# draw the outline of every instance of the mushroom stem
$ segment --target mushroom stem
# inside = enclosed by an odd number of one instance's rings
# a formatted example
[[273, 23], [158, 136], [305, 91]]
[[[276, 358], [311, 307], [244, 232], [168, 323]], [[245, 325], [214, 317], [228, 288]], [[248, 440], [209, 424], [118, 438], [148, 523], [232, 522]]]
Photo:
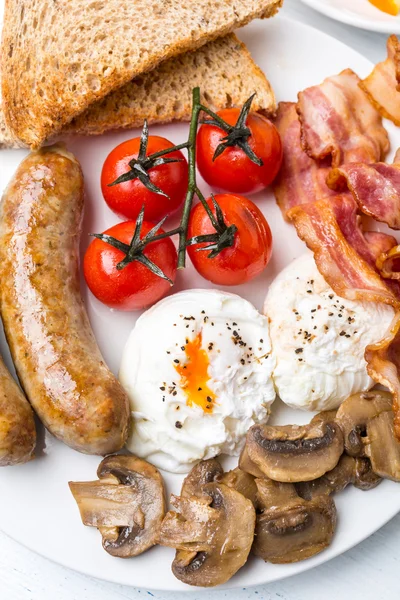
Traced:
[[164, 487], [161, 476], [157, 469], [145, 461], [132, 456], [115, 455], [106, 457], [100, 464], [97, 473], [100, 480], [91, 482], [70, 482], [69, 486], [78, 505], [83, 523], [89, 526], [97, 527], [102, 535], [103, 547], [110, 555], [126, 558], [140, 554], [155, 544], [160, 526], [165, 513]]

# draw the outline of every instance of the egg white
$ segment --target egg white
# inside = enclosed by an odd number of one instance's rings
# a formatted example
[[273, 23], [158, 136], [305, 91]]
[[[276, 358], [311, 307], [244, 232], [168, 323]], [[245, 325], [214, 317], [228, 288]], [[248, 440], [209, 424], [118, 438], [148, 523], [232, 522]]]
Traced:
[[[119, 377], [130, 398], [134, 425], [127, 446], [129, 450], [165, 470], [180, 473], [189, 471], [195, 462], [222, 454], [235, 455], [239, 453], [246, 433], [253, 424], [267, 421], [275, 393], [271, 375], [274, 367], [269, 334], [268, 319], [259, 313], [250, 303], [239, 296], [215, 290], [189, 290], [167, 297], [145, 312], [138, 320], [124, 350]], [[208, 385], [217, 397], [211, 413], [206, 413], [199, 405], [188, 406], [188, 399], [176, 369], [176, 364], [184, 364], [187, 359], [185, 348], [186, 340], [193, 340], [200, 332], [202, 337], [201, 346], [207, 353], [209, 361], [208, 374]]]
[[278, 396], [290, 407], [314, 411], [335, 409], [351, 394], [371, 389], [375, 382], [368, 375], [364, 355], [366, 346], [382, 339], [390, 326], [394, 313], [392, 308], [383, 304], [345, 300], [335, 294], [319, 272], [312, 255], [307, 253], [294, 261], [279, 274], [271, 285], [265, 301], [264, 312], [269, 318], [271, 338], [276, 365], [273, 376]]

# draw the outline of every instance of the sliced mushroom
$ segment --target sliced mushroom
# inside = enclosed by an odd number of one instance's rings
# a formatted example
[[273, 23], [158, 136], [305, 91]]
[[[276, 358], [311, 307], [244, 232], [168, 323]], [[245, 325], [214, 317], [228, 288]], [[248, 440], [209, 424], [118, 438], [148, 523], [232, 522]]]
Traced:
[[208, 459], [200, 462], [194, 466], [183, 482], [181, 492], [181, 497], [188, 497], [202, 495], [203, 493], [202, 489], [205, 484], [213, 482], [223, 476], [224, 471], [221, 465], [217, 459]]
[[391, 479], [395, 481], [400, 481], [400, 443], [397, 439], [394, 432], [394, 414], [392, 408], [392, 397], [390, 393], [378, 390], [374, 390], [367, 393], [356, 394], [348, 398], [337, 411], [337, 422], [343, 431], [346, 452], [351, 456], [370, 458], [373, 472], [381, 477]]
[[277, 482], [266, 478], [256, 480], [258, 491], [259, 507], [262, 511], [257, 516], [253, 553], [268, 562], [281, 564], [297, 562], [315, 555], [330, 545], [336, 527], [336, 507], [331, 497], [326, 495], [318, 496], [310, 500], [305, 500], [298, 495], [293, 484]]
[[382, 477], [373, 471], [371, 461], [367, 458], [360, 457], [355, 459], [355, 478], [352, 482], [355, 487], [363, 491], [367, 491], [376, 487], [382, 481]]
[[165, 512], [164, 485], [160, 474], [157, 469], [145, 461], [133, 456], [116, 455], [107, 457], [100, 463], [97, 473], [100, 481], [86, 482], [70, 482], [69, 486], [78, 506], [84, 525], [97, 527], [102, 535], [104, 549], [111, 555], [126, 558], [139, 555], [157, 543], [158, 534]]
[[240, 493], [250, 500], [255, 506], [257, 490], [253, 476], [243, 471], [238, 467], [226, 473], [224, 471], [218, 460], [216, 458], [203, 461], [194, 466], [183, 482], [181, 492], [181, 497], [185, 497], [198, 496], [204, 494], [203, 485], [216, 481], [224, 484]]
[[335, 468], [316, 480], [307, 482], [300, 482], [295, 485], [297, 491], [301, 497], [309, 500], [319, 495], [330, 495], [341, 491], [351, 483], [357, 488], [366, 491], [375, 487], [383, 480], [373, 472], [369, 459], [365, 458], [356, 458], [343, 454]]
[[302, 426], [293, 425], [281, 426], [253, 425], [247, 434], [246, 443], [239, 460], [239, 468], [255, 476], [261, 478], [266, 476], [276, 481], [287, 482], [309, 481], [319, 477], [336, 466], [343, 451], [343, 435], [337, 423], [333, 420], [320, 419], [312, 422], [308, 425]]
[[392, 410], [392, 397], [390, 393], [378, 390], [355, 394], [346, 399], [339, 408], [336, 415], [336, 419], [342, 430], [343, 434], [346, 453], [352, 456], [365, 456], [365, 449], [363, 439], [367, 434], [367, 426], [370, 421], [382, 413]]
[[173, 573], [180, 580], [190, 585], [208, 587], [224, 583], [230, 579], [246, 562], [253, 541], [255, 522], [255, 511], [251, 502], [238, 492], [217, 481], [203, 486], [201, 495], [193, 496], [189, 498], [172, 496], [171, 502], [178, 512], [169, 511], [162, 524], [159, 539], [160, 544], [178, 549], [172, 567]]
[[255, 507], [257, 500], [257, 488], [254, 476], [253, 476], [237, 467], [223, 475], [219, 480], [229, 487], [234, 489], [240, 493], [246, 498], [250, 500]]
[[337, 411], [338, 410], [332, 410], [328, 411], [323, 411], [318, 413], [314, 416], [310, 422], [310, 424], [321, 423], [328, 423], [334, 421], [336, 417]]
[[365, 452], [371, 462], [373, 471], [382, 477], [398, 482], [400, 482], [400, 443], [397, 439], [394, 430], [394, 415], [393, 411], [387, 411], [382, 413], [370, 421], [367, 426], [367, 436], [365, 439]]

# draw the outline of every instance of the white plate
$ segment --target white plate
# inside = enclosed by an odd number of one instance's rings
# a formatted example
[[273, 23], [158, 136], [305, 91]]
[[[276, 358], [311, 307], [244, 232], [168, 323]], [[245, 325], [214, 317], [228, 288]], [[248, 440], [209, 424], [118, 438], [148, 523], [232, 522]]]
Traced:
[[[98, 532], [81, 524], [77, 508], [67, 486], [69, 480], [94, 479], [99, 458], [81, 455], [46, 435], [45, 448], [31, 464], [0, 470], [0, 529], [32, 550], [63, 565], [86, 574], [111, 581], [149, 589], [174, 590], [191, 590], [173, 577], [170, 568], [174, 550], [158, 547], [133, 560], [121, 560], [111, 557], [102, 549]], [[248, 45], [254, 57], [271, 80], [279, 100], [294, 100], [299, 90], [347, 67], [351, 67], [361, 75], [366, 75], [371, 69], [370, 63], [354, 51], [330, 37], [306, 26], [279, 17], [270, 21], [253, 23], [241, 32], [241, 37]], [[367, 494], [352, 488], [337, 496], [339, 519], [337, 534], [331, 547], [313, 559], [287, 566], [271, 565], [254, 558], [224, 587], [243, 587], [270, 582], [305, 570], [324, 562], [354, 546], [382, 526], [400, 510], [400, 488], [388, 481]], [[99, 184], [101, 166], [108, 152], [118, 143], [139, 132], [133, 131], [109, 134], [98, 138], [82, 138], [68, 141], [68, 146], [81, 161], [86, 179], [87, 200], [82, 249], [88, 244], [87, 232], [101, 231], [118, 221], [103, 201]], [[271, 225], [275, 242], [273, 259], [263, 275], [251, 284], [234, 289], [260, 308], [269, 282], [287, 263], [306, 250], [293, 229], [284, 222], [271, 193], [262, 193], [253, 198], [263, 210]], [[124, 343], [138, 315], [110, 311], [94, 299], [82, 283], [83, 293], [98, 342], [110, 367], [117, 372]], [[4, 187], [26, 151], [1, 151], [0, 189]], [[293, 411], [276, 403], [273, 413], [274, 422], [308, 422], [310, 414]], [[178, 144], [186, 139], [187, 124], [151, 127], [153, 133], [164, 135]], [[181, 274], [175, 289], [207, 286], [206, 282], [190, 269]], [[182, 477], [164, 473], [168, 491], [179, 492]], [[400, 133], [390, 126], [393, 147], [400, 146]], [[10, 365], [10, 360], [5, 342], [1, 338], [0, 347]], [[203, 191], [207, 192], [207, 186], [202, 185]]]
[[400, 16], [392, 16], [380, 10], [374, 6], [367, 0], [302, 0], [303, 3], [311, 7], [317, 11], [335, 20], [360, 28], [372, 31], [391, 34], [400, 34]]

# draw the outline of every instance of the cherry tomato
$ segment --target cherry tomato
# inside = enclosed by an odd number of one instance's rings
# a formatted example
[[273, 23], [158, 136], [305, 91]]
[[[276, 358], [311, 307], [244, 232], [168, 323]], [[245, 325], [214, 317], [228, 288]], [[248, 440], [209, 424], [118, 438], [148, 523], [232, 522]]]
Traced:
[[[101, 187], [104, 198], [110, 208], [122, 218], [131, 219], [136, 219], [143, 205], [145, 206], [145, 220], [157, 222], [164, 217], [177, 211], [184, 201], [188, 183], [187, 162], [181, 151], [174, 151], [164, 157], [179, 159], [179, 162], [175, 162], [152, 167], [148, 171], [151, 182], [166, 194], [168, 198], [150, 190], [137, 178], [109, 187], [119, 176], [130, 171], [129, 161], [138, 157], [140, 138], [135, 138], [126, 141], [117, 146], [107, 157], [104, 163], [101, 175]], [[149, 136], [148, 141], [146, 156], [167, 148], [173, 147], [172, 143], [166, 139], [158, 136]]]
[[[218, 285], [236, 285], [241, 284], [252, 279], [261, 273], [269, 262], [272, 249], [272, 235], [267, 221], [257, 206], [246, 197], [234, 194], [216, 194], [215, 199], [221, 209], [226, 226], [236, 225], [237, 229], [232, 247], [225, 248], [214, 258], [208, 258], [210, 250], [198, 250], [198, 248], [205, 247], [209, 243], [202, 243], [188, 247], [188, 252], [191, 260], [197, 271], [206, 279]], [[192, 210], [190, 215], [188, 233], [189, 238], [201, 235], [214, 234], [215, 230], [202, 204], [198, 203]], [[216, 211], [211, 198], [206, 201], [215, 216]]]
[[[250, 160], [243, 150], [237, 146], [229, 146], [213, 161], [214, 153], [222, 138], [228, 134], [217, 126], [204, 124], [200, 127], [197, 137], [197, 165], [200, 173], [208, 184], [222, 190], [238, 193], [252, 193], [262, 190], [274, 180], [281, 166], [283, 154], [281, 139], [276, 127], [265, 117], [256, 113], [250, 113], [245, 124], [251, 130], [251, 136], [247, 138], [250, 147], [259, 159], [263, 160], [263, 165], [259, 166]], [[239, 115], [239, 109], [231, 108], [216, 113], [230, 125], [235, 125]]]
[[[101, 240], [95, 238], [89, 246], [84, 257], [83, 268], [85, 279], [90, 290], [100, 301], [110, 307], [125, 311], [129, 311], [141, 309], [154, 303], [164, 296], [170, 289], [170, 283], [153, 273], [144, 265], [135, 260], [120, 270], [116, 269], [117, 264], [125, 258], [124, 252]], [[165, 238], [154, 242], [146, 246], [143, 253], [162, 270], [167, 277], [174, 281], [176, 273], [177, 253], [171, 238]], [[103, 232], [124, 243], [129, 245], [134, 233], [136, 221], [128, 221], [118, 224]], [[143, 238], [154, 225], [143, 221], [140, 238]], [[162, 233], [161, 228], [157, 233]]]

